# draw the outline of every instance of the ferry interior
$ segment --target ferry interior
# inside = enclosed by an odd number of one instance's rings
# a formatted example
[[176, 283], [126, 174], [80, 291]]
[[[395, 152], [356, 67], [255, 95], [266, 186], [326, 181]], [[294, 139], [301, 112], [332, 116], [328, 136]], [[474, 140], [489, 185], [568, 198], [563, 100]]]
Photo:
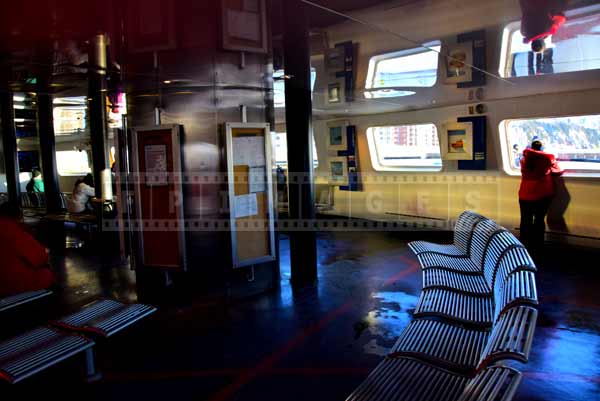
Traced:
[[[0, 399], [157, 400], [537, 401], [600, 400], [600, 183], [600, 0], [158, 0], [50, 1], [2, 1], [0, 11], [0, 205], [11, 217], [0, 217], [1, 232], [11, 218], [47, 250], [52, 286], [5, 294], [0, 282]], [[531, 185], [530, 154], [553, 156], [556, 163]], [[16, 247], [0, 244], [0, 280], [15, 271]], [[539, 210], [533, 228], [523, 222], [526, 205], [546, 201], [540, 223]]]

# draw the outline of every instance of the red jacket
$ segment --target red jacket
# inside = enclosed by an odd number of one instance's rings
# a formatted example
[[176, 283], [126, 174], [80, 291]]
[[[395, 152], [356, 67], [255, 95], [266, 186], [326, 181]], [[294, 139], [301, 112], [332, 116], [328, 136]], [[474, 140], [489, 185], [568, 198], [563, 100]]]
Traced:
[[526, 44], [534, 40], [541, 39], [555, 34], [560, 26], [566, 22], [566, 18], [563, 12], [564, 5], [562, 0], [520, 0], [520, 3], [522, 11], [521, 32], [525, 39]]
[[554, 187], [552, 175], [560, 175], [564, 171], [559, 167], [554, 155], [528, 148], [524, 150], [521, 165], [522, 178], [519, 193], [519, 199], [523, 200], [532, 201], [543, 199], [554, 195]]
[[48, 256], [45, 248], [21, 227], [18, 222], [0, 216], [0, 298], [24, 292], [48, 288], [54, 281], [54, 276], [48, 267]]

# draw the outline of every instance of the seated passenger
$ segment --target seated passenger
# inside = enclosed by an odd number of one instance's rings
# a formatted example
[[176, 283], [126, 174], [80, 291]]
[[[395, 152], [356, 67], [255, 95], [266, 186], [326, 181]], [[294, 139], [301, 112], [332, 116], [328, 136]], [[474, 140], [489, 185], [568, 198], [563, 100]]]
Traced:
[[40, 171], [38, 170], [33, 170], [32, 173], [32, 177], [28, 184], [26, 188], [28, 193], [43, 193], [44, 191], [44, 183], [42, 175]]
[[0, 254], [2, 258], [0, 265], [0, 297], [5, 297], [25, 292], [47, 289], [54, 283], [54, 275], [49, 268], [47, 250], [38, 242], [20, 225], [17, 215], [6, 204], [0, 205]]
[[70, 213], [80, 213], [94, 210], [89, 201], [95, 196], [94, 182], [92, 174], [87, 174], [84, 178], [76, 181], [72, 195], [68, 202], [67, 209]]

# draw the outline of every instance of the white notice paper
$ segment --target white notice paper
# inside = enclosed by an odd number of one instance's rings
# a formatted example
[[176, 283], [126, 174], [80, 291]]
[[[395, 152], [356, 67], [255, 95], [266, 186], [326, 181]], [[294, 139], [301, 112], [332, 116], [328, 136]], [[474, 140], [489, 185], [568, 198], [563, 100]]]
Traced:
[[235, 196], [235, 219], [240, 218], [254, 216], [258, 214], [257, 195], [254, 193], [245, 195]]
[[252, 193], [262, 192], [266, 192], [266, 181], [265, 166], [259, 167], [251, 167], [249, 171], [249, 192]]
[[265, 146], [264, 137], [235, 137], [233, 140], [233, 165], [246, 165], [252, 167], [266, 166], [265, 155]]

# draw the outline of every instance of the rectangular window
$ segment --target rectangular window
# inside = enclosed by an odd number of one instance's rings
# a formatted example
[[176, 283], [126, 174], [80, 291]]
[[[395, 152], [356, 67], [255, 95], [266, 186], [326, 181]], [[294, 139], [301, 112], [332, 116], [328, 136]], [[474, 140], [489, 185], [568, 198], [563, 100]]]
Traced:
[[521, 27], [520, 22], [511, 23], [504, 30], [500, 69], [500, 74], [505, 78], [551, 74], [598, 69], [600, 68], [600, 6], [593, 6], [567, 12], [567, 21], [556, 33], [545, 40], [546, 49], [542, 53], [536, 54], [531, 51], [531, 45], [523, 43], [523, 37], [520, 31]]
[[544, 146], [544, 151], [555, 155], [561, 167], [567, 171], [596, 173], [600, 172], [600, 115], [589, 115], [552, 118], [518, 119], [502, 121], [500, 125], [501, 141], [503, 146], [505, 171], [512, 175], [520, 175], [520, 162], [523, 150], [529, 146], [535, 138], [541, 140]]
[[421, 170], [432, 171], [442, 171], [442, 162], [437, 128], [434, 124], [407, 125], [376, 127], [372, 127], [367, 130], [367, 135], [373, 168], [377, 171], [417, 171]]
[[369, 98], [374, 97], [394, 97], [411, 95], [416, 92], [401, 90], [398, 88], [433, 87], [437, 81], [438, 62], [441, 45], [440, 40], [425, 44], [421, 47], [374, 56], [370, 60], [367, 77], [365, 97]]
[[85, 151], [57, 151], [56, 154], [57, 171], [60, 176], [77, 176], [84, 175], [91, 172], [91, 167], [89, 162], [88, 153]]
[[[277, 108], [281, 108], [285, 107], [285, 75], [284, 70], [278, 70], [273, 73], [274, 84], [273, 88], [274, 92], [274, 106]], [[311, 93], [314, 92], [314, 89], [316, 81], [316, 69], [311, 67]]]
[[[286, 170], [287, 170], [288, 155], [287, 150], [287, 140], [286, 133], [272, 133], [272, 142], [273, 154], [275, 155], [276, 165]], [[312, 139], [313, 145], [313, 165], [315, 169], [318, 167], [318, 159], [316, 145], [315, 140], [313, 135]]]
[[53, 111], [54, 133], [58, 135], [80, 134], [86, 130], [86, 117], [87, 113], [86, 96], [80, 96], [78, 97], [56, 98], [53, 101], [54, 106]]

